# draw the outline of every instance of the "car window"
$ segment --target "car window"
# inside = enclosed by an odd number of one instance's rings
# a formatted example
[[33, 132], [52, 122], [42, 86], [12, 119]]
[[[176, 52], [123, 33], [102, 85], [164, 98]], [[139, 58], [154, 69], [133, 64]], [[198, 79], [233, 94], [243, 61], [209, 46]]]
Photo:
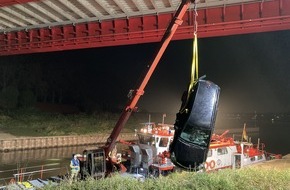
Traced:
[[210, 130], [204, 130], [193, 127], [189, 125], [186, 125], [181, 134], [180, 137], [189, 142], [192, 143], [196, 144], [200, 146], [207, 146], [209, 142], [210, 136]]

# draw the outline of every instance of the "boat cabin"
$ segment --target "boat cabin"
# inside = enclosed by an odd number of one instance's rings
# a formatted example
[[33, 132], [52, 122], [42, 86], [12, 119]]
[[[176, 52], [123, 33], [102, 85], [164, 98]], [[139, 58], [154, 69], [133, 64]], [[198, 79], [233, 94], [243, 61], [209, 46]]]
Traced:
[[137, 133], [139, 141], [139, 144], [144, 144], [148, 145], [153, 146], [157, 149], [157, 154], [164, 152], [169, 150], [169, 146], [173, 139], [174, 135], [174, 130], [173, 125], [164, 124], [160, 124], [160, 123], [156, 125], [155, 123], [145, 123], [143, 127], [141, 128], [140, 132]]

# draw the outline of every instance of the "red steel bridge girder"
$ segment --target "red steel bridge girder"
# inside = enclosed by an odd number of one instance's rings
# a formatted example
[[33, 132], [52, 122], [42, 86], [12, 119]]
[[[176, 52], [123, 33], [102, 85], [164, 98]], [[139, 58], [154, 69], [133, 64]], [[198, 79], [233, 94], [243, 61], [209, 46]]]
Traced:
[[[11, 32], [4, 34], [0, 34], [0, 56], [7, 55], [23, 54], [41, 52], [46, 52], [99, 47], [124, 45], [155, 42], [160, 41], [168, 24], [174, 15], [172, 12], [167, 14], [153, 15], [138, 17], [134, 17], [126, 19], [108, 20], [109, 21], [83, 23], [72, 25], [57, 26], [49, 28], [31, 29], [27, 31], [21, 31]], [[285, 30], [290, 30], [290, 0], [273, 0], [257, 3], [253, 3], [211, 8], [198, 10], [198, 37], [211, 37], [272, 31]], [[194, 14], [192, 10], [187, 12], [183, 19], [184, 21], [177, 31], [173, 38], [174, 40], [189, 39], [193, 37], [193, 31]]]
[[40, 1], [38, 0], [1, 0], [0, 3], [0, 7], [8, 6], [16, 4], [22, 4], [30, 2]]

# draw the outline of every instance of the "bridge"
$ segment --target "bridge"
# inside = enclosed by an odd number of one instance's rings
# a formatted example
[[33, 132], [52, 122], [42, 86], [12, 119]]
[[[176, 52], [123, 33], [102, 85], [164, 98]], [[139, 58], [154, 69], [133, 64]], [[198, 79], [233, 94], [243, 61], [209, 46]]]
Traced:
[[[1, 0], [0, 5], [0, 56], [69, 50], [74, 49], [91, 48], [156, 42], [160, 41], [169, 22], [172, 18], [181, 0]], [[284, 30], [290, 30], [290, 0], [196, 0], [198, 31], [198, 37], [209, 37], [262, 32]], [[173, 40], [190, 39], [193, 37], [194, 27], [194, 16], [195, 14], [194, 5], [192, 4], [184, 17], [184, 21], [175, 34]]]

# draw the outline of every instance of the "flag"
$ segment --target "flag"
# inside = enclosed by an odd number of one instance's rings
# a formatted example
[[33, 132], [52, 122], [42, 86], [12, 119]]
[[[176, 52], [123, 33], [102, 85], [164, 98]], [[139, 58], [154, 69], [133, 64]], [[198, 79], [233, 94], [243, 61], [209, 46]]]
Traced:
[[242, 134], [242, 139], [244, 139], [244, 140], [248, 141], [248, 137], [246, 131], [246, 124], [244, 124], [244, 126]]

